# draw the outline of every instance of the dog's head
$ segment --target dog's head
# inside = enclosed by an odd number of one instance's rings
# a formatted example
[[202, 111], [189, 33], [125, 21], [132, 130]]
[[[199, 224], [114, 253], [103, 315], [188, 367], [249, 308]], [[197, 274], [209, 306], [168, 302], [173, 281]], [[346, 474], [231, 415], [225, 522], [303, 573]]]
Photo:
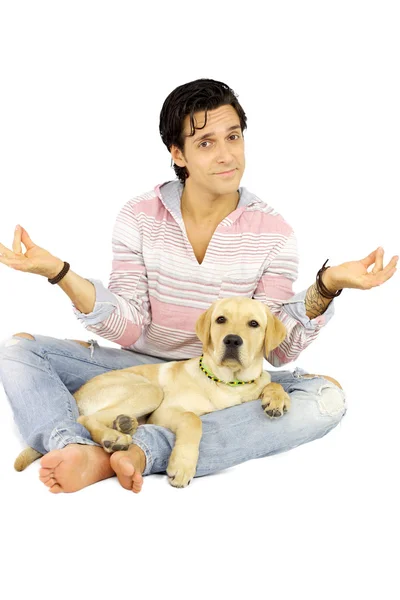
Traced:
[[236, 296], [217, 300], [197, 319], [195, 329], [197, 335], [203, 345], [203, 352], [211, 355], [216, 364], [229, 367], [234, 370], [248, 367], [257, 359], [265, 357], [285, 339], [287, 331], [284, 325], [271, 311], [265, 304], [257, 300], [245, 297]]

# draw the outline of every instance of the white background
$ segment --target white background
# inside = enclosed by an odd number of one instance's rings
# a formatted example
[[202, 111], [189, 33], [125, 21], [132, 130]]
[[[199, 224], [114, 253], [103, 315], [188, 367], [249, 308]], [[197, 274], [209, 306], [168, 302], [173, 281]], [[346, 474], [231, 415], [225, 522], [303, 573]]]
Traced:
[[[127, 200], [175, 177], [169, 154], [159, 135], [159, 114], [165, 98], [176, 86], [204, 76], [222, 81], [234, 89], [249, 119], [245, 133], [246, 169], [241, 184], [273, 206], [293, 226], [299, 241], [300, 271], [294, 293], [307, 289], [327, 257], [331, 266], [363, 258], [380, 245], [385, 249], [384, 266], [400, 251], [399, 228], [400, 49], [398, 3], [385, 1], [287, 2], [166, 2], [161, 5], [132, 2], [37, 1], [2, 2], [0, 10], [0, 165], [0, 242], [11, 248], [15, 225], [22, 224], [36, 243], [70, 263], [75, 273], [107, 282], [111, 268], [111, 231], [116, 214]], [[399, 597], [396, 552], [399, 534], [398, 455], [399, 394], [398, 379], [399, 273], [385, 284], [370, 290], [344, 290], [335, 303], [335, 316], [297, 361], [282, 368], [300, 367], [336, 378], [346, 391], [349, 409], [341, 424], [325, 437], [276, 456], [251, 461], [211, 476], [196, 479], [185, 490], [171, 488], [164, 476], [147, 476], [139, 496], [122, 489], [114, 477], [73, 494], [52, 495], [38, 479], [39, 461], [20, 474], [13, 470], [14, 457], [24, 445], [14, 424], [6, 395], [1, 391], [2, 446], [1, 469], [3, 573], [0, 586], [12, 586], [17, 597], [60, 598], [123, 594], [127, 598], [218, 598], [316, 598]], [[95, 337], [76, 320], [69, 297], [43, 277], [19, 272], [0, 264], [0, 340], [22, 331], [85, 340]], [[104, 346], [118, 346], [98, 337]]]

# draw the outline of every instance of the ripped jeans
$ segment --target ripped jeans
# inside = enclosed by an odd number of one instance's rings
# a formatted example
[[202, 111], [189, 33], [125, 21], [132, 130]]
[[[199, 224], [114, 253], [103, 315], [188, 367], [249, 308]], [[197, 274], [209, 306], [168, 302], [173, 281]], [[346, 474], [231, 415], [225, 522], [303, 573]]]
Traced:
[[[141, 364], [161, 363], [170, 361], [120, 348], [101, 347], [96, 340], [90, 340], [90, 347], [83, 346], [77, 341], [32, 334], [35, 340], [14, 336], [0, 343], [0, 379], [12, 408], [15, 421], [25, 443], [43, 454], [73, 443], [98, 445], [91, 438], [87, 429], [77, 422], [79, 414], [76, 402], [72, 394], [91, 378], [106, 372]], [[347, 409], [344, 391], [329, 380], [319, 376], [305, 378], [306, 371], [297, 367], [293, 372], [286, 370], [270, 371], [271, 381], [280, 383], [291, 398], [291, 409], [280, 418], [270, 419], [263, 411], [260, 399], [203, 415], [201, 419], [203, 428], [196, 476], [204, 476], [252, 459], [264, 457], [286, 451], [325, 435], [339, 423]], [[162, 426], [147, 424], [139, 426], [132, 441], [143, 450], [147, 461], [144, 474], [165, 473], [176, 435]]]

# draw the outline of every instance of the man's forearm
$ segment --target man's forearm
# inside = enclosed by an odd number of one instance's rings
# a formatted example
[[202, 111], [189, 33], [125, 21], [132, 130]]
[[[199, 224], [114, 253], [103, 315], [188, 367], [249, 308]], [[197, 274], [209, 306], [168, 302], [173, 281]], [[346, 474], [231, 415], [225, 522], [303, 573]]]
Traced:
[[[311, 319], [313, 319], [320, 315], [324, 313], [327, 308], [332, 300], [320, 295], [317, 289], [316, 282], [308, 288], [305, 299], [306, 315]], [[329, 291], [333, 293], [337, 291], [337, 290], [332, 283], [328, 275], [329, 269], [322, 274], [322, 280], [324, 285]]]
[[[68, 295], [77, 309], [82, 313], [87, 314], [93, 311], [95, 303], [96, 293], [94, 285], [89, 281], [81, 277], [74, 272], [69, 270], [65, 276], [64, 276], [57, 285]], [[47, 274], [48, 278], [53, 278], [61, 271], [64, 265], [63, 261], [60, 260], [55, 263], [51, 273]]]

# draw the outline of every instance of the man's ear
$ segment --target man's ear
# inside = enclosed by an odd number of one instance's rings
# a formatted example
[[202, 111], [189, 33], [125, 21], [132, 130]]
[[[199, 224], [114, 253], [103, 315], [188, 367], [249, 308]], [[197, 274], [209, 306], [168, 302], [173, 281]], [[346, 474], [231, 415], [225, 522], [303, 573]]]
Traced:
[[195, 326], [195, 330], [196, 334], [202, 343], [203, 345], [203, 351], [206, 352], [208, 347], [211, 343], [211, 317], [214, 307], [215, 303], [213, 303], [208, 309], [199, 316], [196, 322]]
[[264, 342], [264, 355], [266, 359], [270, 351], [279, 346], [285, 339], [287, 334], [287, 330], [285, 326], [271, 311], [268, 306], [264, 305], [265, 310], [267, 315], [267, 324]]

